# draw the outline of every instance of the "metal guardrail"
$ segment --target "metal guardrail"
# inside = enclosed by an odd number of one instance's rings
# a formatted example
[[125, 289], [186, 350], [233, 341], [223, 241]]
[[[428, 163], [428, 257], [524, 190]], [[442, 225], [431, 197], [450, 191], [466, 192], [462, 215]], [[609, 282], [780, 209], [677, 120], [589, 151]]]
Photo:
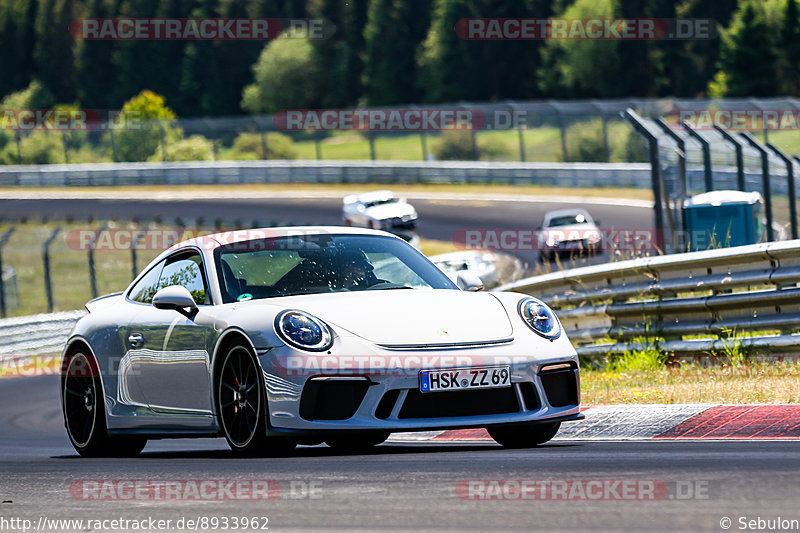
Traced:
[[74, 324], [88, 312], [84, 310], [78, 310], [55, 313], [0, 319], [0, 355], [52, 354], [60, 352]]
[[800, 354], [800, 303], [800, 239], [738, 247], [636, 259], [573, 269], [524, 279], [495, 289], [499, 291], [518, 291], [541, 298], [555, 309], [566, 331], [582, 356], [595, 357], [622, 352], [642, 344], [642, 339], [654, 339], [661, 350], [680, 356], [720, 353], [740, 342], [743, 350], [764, 355]]
[[254, 161], [120, 163], [0, 166], [0, 185], [5, 187], [155, 185], [274, 183], [485, 183], [534, 184], [573, 187], [624, 187], [649, 188], [650, 165], [646, 163], [563, 163], [477, 162], [352, 161], [346, 160], [260, 160]]

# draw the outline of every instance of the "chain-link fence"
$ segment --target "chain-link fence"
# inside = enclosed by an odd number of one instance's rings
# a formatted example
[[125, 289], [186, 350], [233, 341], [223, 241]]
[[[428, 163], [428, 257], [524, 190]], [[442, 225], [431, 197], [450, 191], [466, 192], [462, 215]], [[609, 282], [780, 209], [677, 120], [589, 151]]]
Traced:
[[[0, 130], [0, 164], [90, 163], [97, 162], [294, 159], [546, 161], [647, 162], [647, 147], [621, 115], [628, 107], [645, 117], [672, 116], [681, 118], [702, 116], [703, 111], [751, 112], [797, 111], [800, 107], [796, 98], [706, 100], [674, 99], [639, 99], [472, 103], [347, 110], [287, 110], [274, 115], [183, 119], [168, 121], [150, 121], [131, 116], [87, 110], [68, 111], [72, 120], [62, 121], [63, 128], [43, 121], [27, 120], [15, 109], [5, 122], [16, 126]], [[776, 132], [769, 122], [755, 120], [745, 129], [760, 132], [761, 136], [794, 154], [798, 127], [779, 123]]]
[[[719, 106], [680, 112], [662, 117], [644, 117], [631, 110], [626, 115], [648, 145], [653, 144], [650, 153], [653, 188], [656, 201], [656, 223], [667, 239], [667, 249], [678, 249], [677, 243], [668, 241], [683, 227], [683, 205], [686, 199], [704, 191], [736, 190], [761, 193], [764, 201], [767, 241], [798, 238], [796, 199], [800, 186], [795, 178], [800, 172], [800, 159], [786, 155], [787, 150], [797, 151], [793, 143], [800, 140], [797, 129], [798, 110], [795, 106], [782, 111], [774, 108], [766, 109], [764, 102], [750, 100], [739, 102], [752, 107], [739, 109]], [[773, 114], [789, 122], [774, 128]], [[774, 105], [795, 103], [791, 99], [776, 100]], [[782, 139], [783, 149], [769, 140]], [[742, 120], [730, 120], [736, 112]], [[759, 131], [761, 139], [755, 137], [751, 131]]]

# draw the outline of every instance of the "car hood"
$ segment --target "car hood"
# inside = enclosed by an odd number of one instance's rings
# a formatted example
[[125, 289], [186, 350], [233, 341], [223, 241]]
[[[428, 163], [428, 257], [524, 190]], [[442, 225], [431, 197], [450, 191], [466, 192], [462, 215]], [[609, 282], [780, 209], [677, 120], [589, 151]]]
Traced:
[[323, 320], [338, 332], [346, 331], [376, 344], [395, 346], [409, 346], [483, 343], [504, 340], [512, 337], [512, 327], [505, 309], [498, 299], [488, 293], [465, 292], [453, 290], [397, 289], [334, 294], [295, 296], [281, 299], [286, 308], [294, 308], [308, 312]]

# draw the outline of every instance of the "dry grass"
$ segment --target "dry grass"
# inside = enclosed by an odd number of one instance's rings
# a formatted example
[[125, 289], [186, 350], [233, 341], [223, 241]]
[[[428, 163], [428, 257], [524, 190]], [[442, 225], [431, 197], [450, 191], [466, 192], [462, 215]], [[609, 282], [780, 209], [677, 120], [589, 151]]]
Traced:
[[755, 362], [732, 366], [728, 365], [701, 367], [693, 365], [681, 367], [619, 372], [610, 371], [582, 370], [582, 402], [588, 405], [621, 404], [676, 403], [714, 403], [737, 404], [768, 403], [800, 403], [800, 362], [778, 362]]

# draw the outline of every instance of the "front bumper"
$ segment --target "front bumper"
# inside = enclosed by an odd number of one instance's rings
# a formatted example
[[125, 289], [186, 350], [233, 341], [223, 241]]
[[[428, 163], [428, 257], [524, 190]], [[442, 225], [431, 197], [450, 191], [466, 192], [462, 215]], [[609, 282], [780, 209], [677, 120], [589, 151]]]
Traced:
[[[271, 430], [278, 433], [312, 434], [316, 432], [358, 431], [373, 430], [397, 432], [422, 430], [463, 428], [569, 419], [580, 416], [580, 384], [577, 358], [572, 350], [564, 355], [541, 358], [510, 356], [509, 344], [470, 350], [443, 350], [414, 352], [379, 350], [369, 356], [313, 355], [297, 352], [285, 347], [274, 349], [260, 356], [267, 391]], [[435, 368], [457, 368], [498, 365], [508, 364], [511, 371], [511, 387], [428, 393], [419, 392], [419, 370]], [[554, 372], [541, 372], [542, 368], [554, 363], [566, 363], [568, 367]], [[437, 356], [435, 366], [429, 363]]]

